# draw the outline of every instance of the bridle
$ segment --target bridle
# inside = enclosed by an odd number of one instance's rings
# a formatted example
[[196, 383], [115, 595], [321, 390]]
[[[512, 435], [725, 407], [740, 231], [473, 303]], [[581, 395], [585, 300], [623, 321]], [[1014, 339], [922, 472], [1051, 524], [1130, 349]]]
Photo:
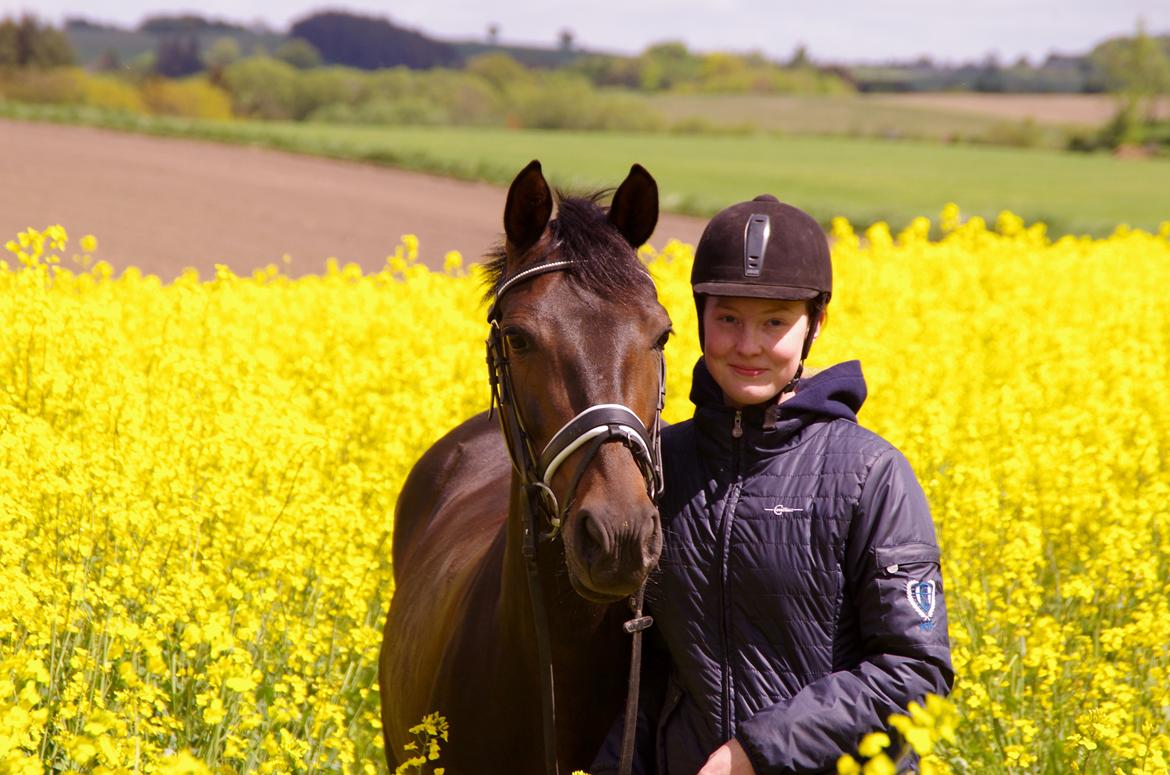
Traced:
[[[490, 414], [498, 408], [499, 420], [514, 469], [524, 492], [523, 554], [526, 559], [540, 661], [546, 770], [549, 775], [558, 774], [555, 739], [555, 698], [549, 637], [536, 557], [538, 542], [538, 515], [544, 515], [550, 528], [544, 539], [554, 541], [566, 519], [582, 476], [603, 445], [618, 442], [631, 451], [646, 483], [648, 495], [656, 504], [663, 488], [661, 453], [661, 416], [665, 399], [665, 363], [659, 351], [659, 393], [654, 417], [649, 430], [634, 411], [621, 404], [598, 404], [588, 407], [564, 424], [537, 455], [516, 400], [516, 393], [500, 324], [500, 300], [508, 290], [541, 274], [568, 269], [574, 263], [569, 260], [550, 261], [545, 259], [501, 281], [488, 313], [489, 331], [486, 346], [491, 394]], [[628, 600], [634, 615], [622, 628], [633, 636], [630, 679], [626, 711], [626, 732], [623, 740], [621, 773], [629, 773], [637, 704], [642, 632], [652, 624], [652, 617], [642, 615], [644, 585]], [[575, 452], [583, 452], [560, 504], [551, 486], [554, 475]], [[555, 250], [559, 242], [550, 248], [546, 256]]]
[[[665, 395], [664, 360], [660, 358], [659, 393], [654, 419], [649, 431], [635, 412], [621, 404], [598, 404], [589, 407], [563, 425], [538, 455], [515, 401], [515, 393], [499, 321], [499, 304], [503, 294], [517, 284], [545, 273], [567, 269], [574, 262], [564, 260], [543, 262], [517, 273], [500, 284], [488, 314], [490, 329], [487, 341], [487, 359], [492, 396], [491, 411], [499, 407], [500, 420], [513, 465], [528, 496], [543, 501], [551, 530], [548, 537], [555, 537], [567, 515], [577, 485], [586, 468], [604, 443], [620, 442], [631, 451], [646, 481], [648, 494], [655, 503], [662, 489], [661, 449], [660, 445], [661, 417]], [[551, 486], [552, 479], [563, 463], [581, 447], [586, 449], [561, 506]]]

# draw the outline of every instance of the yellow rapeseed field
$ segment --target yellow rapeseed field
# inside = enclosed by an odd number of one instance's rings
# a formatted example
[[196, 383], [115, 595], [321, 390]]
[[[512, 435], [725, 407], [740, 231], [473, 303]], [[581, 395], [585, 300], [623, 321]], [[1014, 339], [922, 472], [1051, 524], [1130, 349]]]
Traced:
[[[384, 772], [374, 673], [381, 628], [393, 589], [389, 545], [395, 496], [412, 463], [431, 441], [487, 404], [480, 275], [450, 254], [444, 274], [417, 264], [417, 241], [409, 237], [378, 275], [331, 264], [322, 275], [292, 279], [272, 269], [243, 278], [220, 266], [212, 279], [188, 273], [168, 285], [130, 269], [115, 279], [90, 236], [72, 250], [59, 226], [12, 239], [0, 269], [0, 755], [0, 773]], [[1170, 752], [1170, 222], [1154, 235], [1120, 227], [1109, 239], [1049, 238], [1006, 213], [991, 227], [948, 206], [934, 230], [925, 218], [895, 236], [881, 223], [857, 235], [844, 221], [834, 224], [836, 288], [828, 326], [812, 353], [811, 368], [859, 357], [871, 390], [861, 420], [905, 451], [923, 484], [939, 526], [956, 670], [957, 737], [938, 750], [954, 772], [1167, 772]], [[669, 346], [668, 420], [688, 417], [687, 383], [697, 351], [688, 246], [669, 242], [661, 252], [644, 251], [679, 335]], [[883, 740], [870, 735], [861, 753], [877, 757]]]

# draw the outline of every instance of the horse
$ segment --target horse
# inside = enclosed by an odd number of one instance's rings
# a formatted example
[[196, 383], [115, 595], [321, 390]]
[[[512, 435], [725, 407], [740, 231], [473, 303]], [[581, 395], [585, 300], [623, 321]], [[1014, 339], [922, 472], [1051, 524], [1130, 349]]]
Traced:
[[392, 552], [395, 591], [386, 621], [379, 660], [379, 683], [385, 751], [391, 771], [410, 736], [407, 730], [432, 711], [445, 715], [450, 731], [438, 763], [450, 775], [586, 770], [623, 705], [631, 659], [627, 601], [639, 591], [662, 551], [662, 530], [654, 497], [662, 484], [657, 439], [663, 391], [663, 353], [671, 322], [636, 251], [654, 231], [658, 216], [658, 188], [648, 171], [635, 164], [605, 210], [599, 195], [557, 198], [557, 217], [552, 219], [554, 197], [535, 159], [511, 182], [504, 209], [504, 239], [486, 264], [491, 306], [488, 347], [491, 381], [500, 422], [484, 411], [450, 431], [421, 456], [406, 479], [396, 505]]

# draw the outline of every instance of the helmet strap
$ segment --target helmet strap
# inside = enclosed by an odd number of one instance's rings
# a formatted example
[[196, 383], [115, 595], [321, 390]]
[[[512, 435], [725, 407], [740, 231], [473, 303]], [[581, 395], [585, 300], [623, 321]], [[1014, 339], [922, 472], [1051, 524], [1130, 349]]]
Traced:
[[797, 369], [793, 377], [781, 390], [778, 395], [783, 395], [788, 392], [795, 391], [803, 372], [804, 364], [804, 360], [802, 359], [799, 364]]
[[811, 348], [816, 330], [810, 326], [804, 342], [800, 361], [797, 369], [793, 377], [780, 392], [779, 395], [795, 390], [803, 373], [804, 363], [807, 358]]

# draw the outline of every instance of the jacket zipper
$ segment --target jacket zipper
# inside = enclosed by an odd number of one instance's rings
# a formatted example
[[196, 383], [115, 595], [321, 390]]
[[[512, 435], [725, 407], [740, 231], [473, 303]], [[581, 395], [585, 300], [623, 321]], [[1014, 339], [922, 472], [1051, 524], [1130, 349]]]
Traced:
[[730, 615], [727, 594], [727, 584], [731, 529], [741, 487], [741, 453], [743, 432], [742, 423], [742, 410], [736, 410], [732, 430], [734, 442], [732, 471], [734, 478], [728, 497], [721, 533], [721, 596], [723, 663], [722, 687], [724, 740], [730, 740], [733, 733], [731, 687], [731, 663], [729, 650], [730, 634]]

